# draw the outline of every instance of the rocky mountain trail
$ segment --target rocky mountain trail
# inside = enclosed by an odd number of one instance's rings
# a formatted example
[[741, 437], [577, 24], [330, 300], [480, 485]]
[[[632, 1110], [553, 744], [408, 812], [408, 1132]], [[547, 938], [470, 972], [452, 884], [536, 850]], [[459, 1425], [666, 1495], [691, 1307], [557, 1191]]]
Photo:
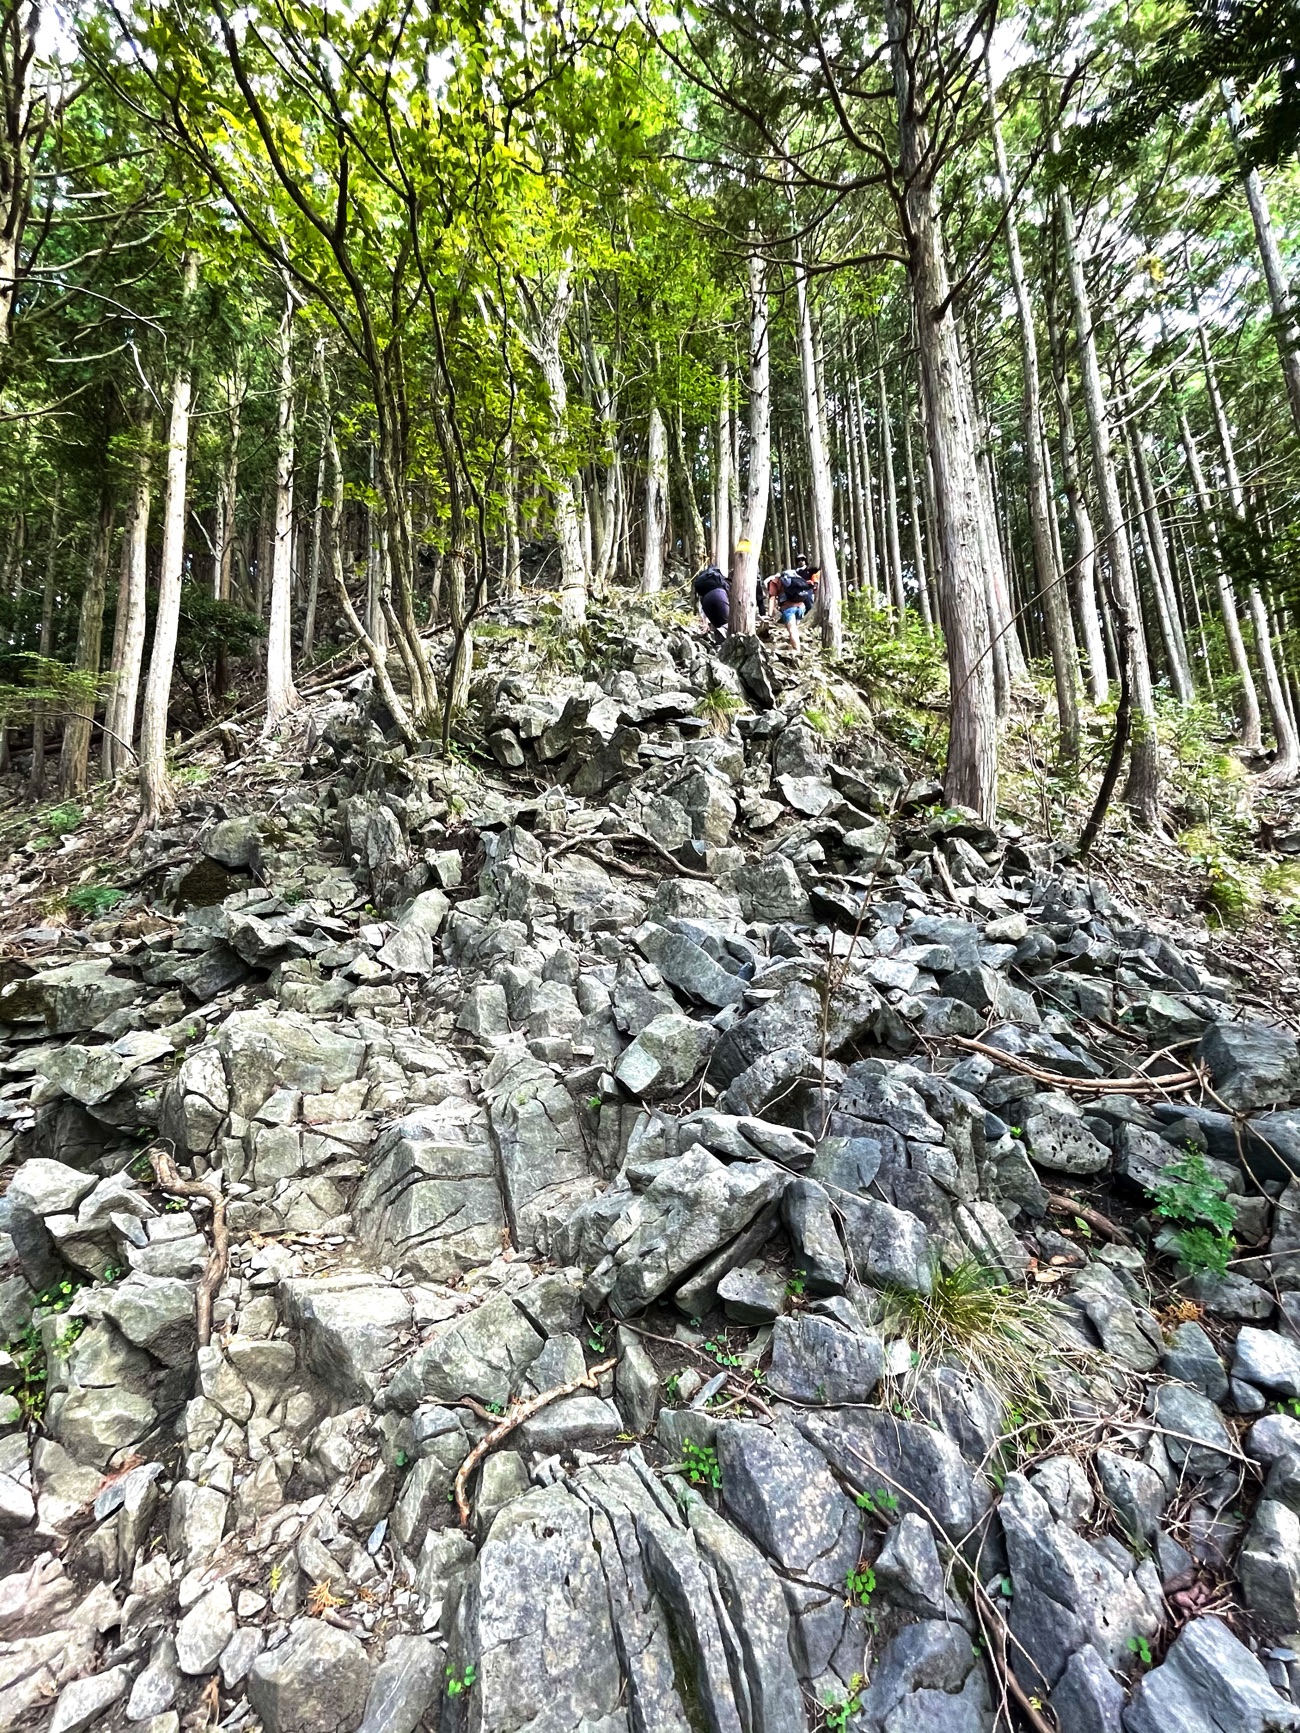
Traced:
[[[524, 641], [528, 603], [490, 609], [471, 699], [477, 752], [408, 754], [365, 675], [314, 694], [277, 740], [206, 759], [175, 821], [141, 839], [127, 897], [76, 926], [33, 917], [5, 937], [0, 999], [0, 1728], [297, 1733], [586, 1733], [1045, 1728], [1138, 1732], [1300, 1728], [1300, 1058], [1288, 1003], [1196, 917], [1144, 908], [1018, 825], [984, 825], [873, 736], [854, 690], [751, 638], [717, 645], [633, 610], [565, 658]], [[5, 869], [26, 918], [22, 859]]]

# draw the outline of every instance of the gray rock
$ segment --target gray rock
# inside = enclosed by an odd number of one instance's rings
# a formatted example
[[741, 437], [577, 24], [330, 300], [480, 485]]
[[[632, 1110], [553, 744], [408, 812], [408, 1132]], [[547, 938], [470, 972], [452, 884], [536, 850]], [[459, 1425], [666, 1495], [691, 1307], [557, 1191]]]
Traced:
[[223, 1651], [235, 1633], [237, 1623], [229, 1586], [225, 1581], [218, 1583], [188, 1611], [177, 1626], [175, 1637], [177, 1663], [183, 1673], [193, 1676], [207, 1674], [215, 1669]]
[[1094, 1460], [1103, 1491], [1131, 1543], [1135, 1546], [1150, 1540], [1156, 1533], [1168, 1499], [1168, 1490], [1157, 1472], [1145, 1463], [1107, 1450], [1098, 1450]]
[[1073, 1654], [1051, 1694], [1050, 1705], [1056, 1712], [1058, 1724], [1072, 1733], [1122, 1733], [1122, 1714], [1125, 1702], [1125, 1690], [1090, 1643]]
[[261, 842], [257, 817], [247, 816], [221, 820], [210, 828], [200, 843], [205, 856], [231, 869], [247, 868], [258, 852]]
[[1175, 1327], [1170, 1344], [1161, 1357], [1161, 1368], [1169, 1377], [1192, 1386], [1216, 1404], [1224, 1401], [1228, 1392], [1228, 1378], [1222, 1362], [1203, 1327], [1194, 1321], [1187, 1321]]
[[727, 971], [699, 945], [683, 935], [653, 926], [645, 926], [636, 935], [637, 948], [652, 962], [666, 981], [691, 997], [715, 1007], [736, 1003], [743, 997], [745, 985], [736, 974]]
[[130, 1671], [124, 1666], [117, 1666], [64, 1685], [48, 1726], [48, 1733], [81, 1733], [105, 1717], [126, 1692], [130, 1681]]
[[137, 1065], [109, 1047], [88, 1047], [71, 1043], [46, 1055], [39, 1073], [69, 1096], [87, 1106], [94, 1106], [106, 1100], [125, 1084]]
[[812, 919], [811, 905], [794, 863], [784, 855], [774, 854], [747, 863], [735, 874], [735, 886], [746, 919], [759, 922], [809, 924]]
[[1150, 1312], [1134, 1305], [1115, 1269], [1095, 1261], [1073, 1278], [1070, 1287], [1071, 1299], [1080, 1306], [1096, 1330], [1106, 1352], [1136, 1371], [1151, 1371], [1158, 1364], [1163, 1346], [1163, 1340], [1158, 1323]]
[[862, 1695], [861, 1724], [872, 1733], [891, 1733], [932, 1728], [943, 1733], [987, 1733], [992, 1724], [991, 1704], [984, 1663], [976, 1657], [969, 1636], [958, 1625], [929, 1619], [908, 1626], [892, 1639], [873, 1667], [870, 1683]]
[[795, 1425], [836, 1470], [862, 1491], [877, 1492], [882, 1486], [896, 1491], [903, 1513], [910, 1508], [937, 1522], [951, 1539], [964, 1542], [992, 1502], [987, 1484], [965, 1461], [956, 1443], [942, 1431], [873, 1407], [845, 1408], [835, 1412], [801, 1414]]
[[769, 1161], [725, 1164], [698, 1147], [663, 1165], [644, 1194], [633, 1199], [617, 1228], [609, 1303], [617, 1317], [629, 1316], [668, 1290], [677, 1279], [738, 1235], [760, 1212], [778, 1197], [789, 1176]]
[[883, 1347], [877, 1336], [845, 1328], [834, 1321], [807, 1313], [777, 1318], [773, 1330], [770, 1381], [776, 1394], [795, 1401], [835, 1406], [866, 1401], [879, 1381], [883, 1368]]
[[877, 1585], [891, 1603], [922, 1618], [946, 1619], [956, 1617], [956, 1608], [947, 1592], [944, 1571], [931, 1525], [921, 1516], [909, 1511], [891, 1525], [875, 1562]]
[[1088, 1643], [1095, 1647], [1105, 1664], [1117, 1671], [1131, 1664], [1130, 1639], [1153, 1640], [1163, 1620], [1163, 1600], [1158, 1577], [1150, 1563], [1125, 1571], [1105, 1552], [1063, 1524], [1054, 1522], [1046, 1502], [1019, 1473], [1008, 1475], [999, 1507], [1014, 1591], [1009, 1626], [1019, 1646], [1013, 1663], [1025, 1689], [1038, 1693], [1057, 1684], [1071, 1655]]
[[96, 1187], [96, 1176], [82, 1172], [61, 1162], [39, 1158], [32, 1158], [23, 1163], [9, 1181], [5, 1197], [10, 1209], [22, 1209], [40, 1218], [74, 1211], [81, 1200]]
[[1300, 1710], [1274, 1692], [1263, 1666], [1217, 1617], [1206, 1616], [1185, 1623], [1162, 1663], [1139, 1680], [1124, 1718], [1125, 1733], [1230, 1733], [1277, 1733], [1300, 1727]]
[[849, 1270], [861, 1284], [898, 1287], [914, 1293], [929, 1294], [933, 1284], [934, 1257], [926, 1228], [918, 1216], [882, 1201], [832, 1192], [841, 1223]]
[[615, 1372], [615, 1398], [629, 1430], [639, 1436], [652, 1430], [659, 1410], [661, 1393], [659, 1376], [653, 1361], [647, 1351], [630, 1331], [619, 1329], [620, 1357]]
[[315, 1278], [288, 1278], [279, 1285], [281, 1314], [295, 1329], [302, 1362], [343, 1402], [368, 1402], [377, 1394], [411, 1321], [411, 1306], [403, 1292], [356, 1271]]
[[366, 1701], [364, 1717], [356, 1733], [414, 1733], [431, 1704], [441, 1681], [441, 1652], [429, 1637], [421, 1635], [395, 1635], [389, 1639], [384, 1657], [375, 1672]]
[[454, 1097], [438, 1106], [420, 1108], [387, 1126], [373, 1147], [366, 1174], [352, 1202], [355, 1234], [380, 1263], [391, 1264], [429, 1281], [443, 1282], [490, 1261], [500, 1247], [505, 1218], [496, 1180], [496, 1161], [484, 1117]]
[[1192, 1476], [1208, 1477], [1225, 1468], [1232, 1449], [1231, 1436], [1218, 1409], [1201, 1393], [1176, 1384], [1157, 1387], [1148, 1398], [1148, 1406], [1161, 1428], [1165, 1448], [1172, 1462]]
[[153, 1426], [156, 1418], [154, 1407], [146, 1398], [115, 1388], [78, 1389], [68, 1392], [51, 1410], [50, 1427], [70, 1455], [79, 1462], [106, 1469], [113, 1452], [139, 1442]]
[[1246, 1607], [1283, 1634], [1300, 1631], [1300, 1514], [1278, 1500], [1265, 1497], [1259, 1502], [1236, 1563]]
[[115, 1011], [134, 1003], [140, 989], [134, 981], [111, 975], [112, 959], [94, 958], [39, 971], [25, 979], [13, 981], [0, 990], [0, 1021], [15, 1023], [40, 1023], [52, 1034], [63, 1035], [90, 1030]]
[[1278, 1332], [1243, 1326], [1238, 1333], [1234, 1347], [1233, 1377], [1247, 1381], [1272, 1396], [1287, 1399], [1300, 1398], [1300, 1346]]
[[1079, 1114], [1067, 1103], [1056, 1097], [1039, 1095], [1024, 1115], [1024, 1134], [1034, 1163], [1051, 1171], [1072, 1174], [1089, 1174], [1103, 1171], [1110, 1166], [1111, 1152], [1088, 1128]]
[[148, 1662], [133, 1683], [127, 1705], [127, 1718], [132, 1721], [141, 1721], [169, 1710], [173, 1705], [182, 1682], [178, 1665], [175, 1640], [170, 1633], [165, 1632], [154, 1640]]
[[568, 1217], [579, 1202], [593, 1196], [598, 1187], [584, 1123], [573, 1097], [557, 1078], [552, 1068], [529, 1053], [519, 1042], [503, 1044], [484, 1074], [482, 1085], [516, 1246], [549, 1248], [554, 1226]]
[[1261, 1418], [1252, 1425], [1244, 1440], [1246, 1451], [1267, 1469], [1264, 1498], [1279, 1500], [1300, 1513], [1300, 1420], [1285, 1414], [1272, 1414]]
[[245, 1680], [254, 1662], [265, 1646], [266, 1636], [264, 1631], [254, 1625], [239, 1628], [221, 1653], [219, 1664], [223, 1683], [227, 1691], [231, 1691]]
[[544, 1339], [506, 1294], [497, 1294], [465, 1315], [444, 1326], [403, 1367], [389, 1386], [389, 1401], [402, 1412], [412, 1412], [421, 1400], [456, 1401], [469, 1394], [483, 1402], [505, 1405], [544, 1346]]
[[847, 1274], [847, 1265], [828, 1194], [820, 1183], [802, 1176], [787, 1184], [781, 1201], [782, 1217], [793, 1244], [796, 1274], [800, 1272], [810, 1295], [842, 1293]]
[[696, 1077], [716, 1042], [717, 1030], [677, 1013], [666, 1013], [655, 1017], [623, 1052], [614, 1068], [614, 1075], [631, 1094], [642, 1097], [666, 1095], [685, 1087]]
[[742, 1323], [765, 1323], [777, 1318], [785, 1302], [786, 1283], [781, 1273], [756, 1264], [748, 1264], [728, 1272], [717, 1285], [717, 1293], [729, 1318]]
[[133, 1274], [105, 1294], [99, 1302], [104, 1317], [108, 1318], [128, 1341], [146, 1350], [165, 1365], [173, 1367], [184, 1365], [192, 1358], [194, 1350], [195, 1306], [193, 1289], [185, 1282], [176, 1278]]
[[1287, 1031], [1249, 1022], [1210, 1023], [1201, 1038], [1197, 1054], [1210, 1070], [1217, 1096], [1233, 1110], [1244, 1111], [1288, 1102], [1300, 1089], [1300, 1052], [1295, 1037]]
[[370, 1665], [364, 1648], [356, 1638], [324, 1622], [307, 1618], [296, 1621], [286, 1642], [258, 1656], [247, 1678], [248, 1698], [268, 1733], [354, 1733], [364, 1713], [370, 1682]]

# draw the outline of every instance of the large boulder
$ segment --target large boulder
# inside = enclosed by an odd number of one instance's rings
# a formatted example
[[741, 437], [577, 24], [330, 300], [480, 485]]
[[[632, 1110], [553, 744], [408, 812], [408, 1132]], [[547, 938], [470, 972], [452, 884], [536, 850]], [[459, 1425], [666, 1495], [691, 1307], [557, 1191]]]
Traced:
[[1197, 1056], [1208, 1066], [1218, 1098], [1236, 1112], [1288, 1103], [1300, 1090], [1300, 1049], [1294, 1036], [1288, 1031], [1253, 1022], [1210, 1023], [1201, 1038]]
[[357, 1237], [382, 1264], [394, 1265], [426, 1280], [445, 1282], [466, 1270], [488, 1262], [500, 1248], [505, 1219], [496, 1179], [496, 1161], [482, 1112], [476, 1105], [454, 1097], [436, 1106], [420, 1108], [391, 1124], [374, 1145], [365, 1177], [353, 1201], [352, 1212]]
[[1125, 1733], [1226, 1733], [1279, 1733], [1300, 1727], [1300, 1707], [1286, 1701], [1274, 1690], [1260, 1661], [1216, 1617], [1208, 1616], [1185, 1623], [1162, 1663], [1139, 1680], [1124, 1718]]
[[357, 1638], [319, 1619], [304, 1618], [296, 1622], [285, 1642], [261, 1653], [253, 1663], [247, 1681], [248, 1699], [267, 1733], [354, 1733], [364, 1714], [370, 1682], [370, 1663], [365, 1650]]

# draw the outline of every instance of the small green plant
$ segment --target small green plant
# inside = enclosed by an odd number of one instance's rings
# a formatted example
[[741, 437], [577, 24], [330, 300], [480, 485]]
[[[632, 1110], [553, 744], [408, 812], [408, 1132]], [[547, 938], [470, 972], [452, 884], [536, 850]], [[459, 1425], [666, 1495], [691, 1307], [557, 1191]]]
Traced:
[[1148, 1641], [1144, 1636], [1135, 1635], [1128, 1638], [1127, 1647], [1138, 1659], [1143, 1665], [1150, 1666], [1153, 1658], [1151, 1649]]
[[680, 1382], [681, 1372], [675, 1372], [664, 1378], [664, 1390], [668, 1401], [675, 1404], [681, 1400]]
[[82, 810], [73, 803], [65, 803], [52, 809], [43, 815], [41, 822], [45, 830], [56, 839], [68, 834], [77, 829], [83, 821]]
[[798, 1269], [785, 1285], [785, 1296], [794, 1303], [800, 1301], [806, 1296], [806, 1271]]
[[874, 1570], [868, 1565], [860, 1563], [857, 1567], [849, 1569], [846, 1575], [846, 1596], [849, 1603], [863, 1606], [868, 1605], [876, 1587], [876, 1578]]
[[855, 1500], [857, 1506], [870, 1514], [887, 1520], [897, 1513], [899, 1505], [898, 1495], [887, 1489], [878, 1488], [857, 1494]]
[[18, 1380], [14, 1392], [23, 1421], [28, 1424], [37, 1424], [44, 1418], [48, 1369], [40, 1330], [34, 1325], [30, 1325], [11, 1352], [18, 1374]]
[[459, 1674], [451, 1665], [446, 1668], [447, 1692], [448, 1696], [453, 1697], [466, 1693], [471, 1689], [477, 1679], [477, 1669], [475, 1664], [471, 1662]]
[[603, 1355], [607, 1353], [609, 1346], [609, 1324], [605, 1322], [599, 1322], [591, 1326], [587, 1341], [587, 1347], [595, 1354]]
[[722, 1479], [721, 1468], [716, 1451], [712, 1446], [696, 1444], [688, 1438], [682, 1445], [683, 1470], [686, 1478], [692, 1485], [720, 1488]]
[[126, 893], [115, 886], [100, 884], [89, 884], [76, 887], [68, 893], [65, 899], [67, 906], [76, 912], [95, 918], [107, 913], [123, 900]]
[[272, 1595], [277, 1593], [284, 1580], [284, 1567], [280, 1561], [272, 1565], [269, 1574], [269, 1587]]
[[598, 1094], [592, 1094], [587, 1099], [587, 1105], [590, 1111], [595, 1112], [599, 1112], [602, 1105], [602, 1097]]
[[708, 689], [696, 704], [696, 713], [706, 724], [712, 733], [719, 736], [727, 734], [730, 730], [733, 718], [744, 709], [743, 701], [735, 694], [720, 686], [713, 686]]
[[730, 1345], [724, 1340], [704, 1340], [702, 1345], [703, 1351], [709, 1355], [720, 1368], [736, 1368], [742, 1365], [742, 1357], [730, 1350]]
[[848, 1726], [850, 1719], [857, 1715], [861, 1708], [861, 1690], [865, 1681], [860, 1673], [852, 1676], [847, 1695], [838, 1699], [828, 1694], [823, 1698], [824, 1727], [832, 1733], [842, 1733]]
[[1300, 1420], [1300, 1398], [1280, 1399], [1275, 1405], [1275, 1412]]
[[1235, 1245], [1230, 1233], [1234, 1219], [1224, 1183], [1211, 1174], [1202, 1155], [1190, 1151], [1165, 1167], [1159, 1179], [1147, 1189], [1155, 1202], [1155, 1214], [1172, 1224], [1169, 1241], [1179, 1260], [1192, 1272], [1225, 1273]]

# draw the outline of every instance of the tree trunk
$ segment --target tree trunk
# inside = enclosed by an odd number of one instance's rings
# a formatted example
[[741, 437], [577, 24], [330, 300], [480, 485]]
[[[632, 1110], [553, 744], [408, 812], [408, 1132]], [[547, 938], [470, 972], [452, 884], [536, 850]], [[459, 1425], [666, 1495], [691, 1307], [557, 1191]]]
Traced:
[[886, 0], [886, 22], [890, 38], [899, 123], [900, 159], [910, 231], [908, 273], [914, 305], [934, 467], [941, 541], [939, 600], [947, 650], [950, 691], [949, 747], [945, 785], [947, 800], [970, 807], [991, 822], [997, 805], [997, 746], [993, 680], [988, 658], [987, 574], [983, 566], [978, 524], [981, 511], [968, 386], [963, 377], [934, 185], [925, 165], [929, 151], [917, 105], [925, 98], [912, 84], [906, 14], [901, 0]]
[[731, 630], [736, 636], [754, 633], [757, 613], [756, 587], [761, 569], [762, 547], [767, 520], [771, 475], [771, 400], [769, 330], [770, 313], [766, 261], [753, 255], [746, 263], [750, 306], [749, 411], [748, 467], [739, 535], [734, 549], [730, 603]]
[[322, 552], [323, 514], [326, 468], [325, 448], [323, 441], [318, 458], [317, 478], [311, 525], [311, 534], [308, 558], [308, 589], [303, 628], [302, 657], [304, 664], [309, 664], [314, 649], [319, 595], [319, 581]]
[[39, 0], [8, 0], [0, 16], [0, 63], [4, 76], [0, 105], [0, 347], [12, 341], [15, 308], [19, 292], [22, 239], [32, 199], [32, 156], [49, 115], [48, 99], [34, 78], [42, 10]]
[[918, 591], [918, 602], [923, 623], [928, 631], [932, 631], [934, 622], [925, 551], [924, 528], [916, 472], [908, 406], [905, 401], [903, 419], [905, 470], [908, 492], [913, 558]]
[[720, 378], [712, 532], [712, 564], [725, 573], [731, 569], [731, 543], [730, 510], [732, 440], [730, 424], [732, 411], [730, 373], [725, 363], [721, 369]]
[[843, 651], [840, 583], [833, 522], [833, 485], [828, 451], [824, 396], [819, 380], [810, 299], [800, 251], [796, 243], [794, 270], [802, 383], [817, 551], [820, 573], [818, 604], [822, 643], [836, 657]]
[[640, 589], [645, 594], [657, 594], [663, 586], [668, 479], [668, 459], [666, 426], [657, 404], [652, 403], [649, 416], [647, 455], [647, 476], [645, 500], [645, 528]]
[[[40, 657], [48, 658], [51, 650], [54, 595], [59, 540], [61, 487], [60, 476], [56, 473], [53, 484], [49, 538], [46, 555], [38, 645]], [[34, 706], [33, 725], [33, 747], [30, 786], [32, 794], [39, 797], [44, 791], [46, 710], [43, 704], [39, 703]]]
[[877, 376], [882, 468], [882, 504], [889, 598], [901, 630], [906, 608], [906, 596], [903, 582], [898, 517], [898, 504], [889, 408], [883, 364], [878, 361]]
[[265, 734], [273, 733], [299, 702], [292, 673], [292, 578], [295, 439], [295, 416], [292, 347], [294, 297], [286, 278], [284, 310], [278, 332], [280, 370], [273, 545], [271, 559], [270, 615], [267, 639]]
[[1053, 668], [1062, 758], [1076, 760], [1079, 751], [1078, 666], [1068, 598], [1056, 561], [1050, 525], [1051, 510], [1041, 434], [1041, 387], [1034, 319], [1024, 268], [1006, 154], [996, 111], [991, 69], [985, 57], [992, 136], [1003, 204], [1009, 269], [1018, 320], [1024, 388], [1024, 432], [1028, 474], [1028, 500], [1036, 590], [1041, 603]]
[[1272, 309], [1275, 337], [1295, 431], [1300, 435], [1300, 330], [1284, 264], [1274, 230], [1267, 198], [1258, 170], [1247, 163], [1242, 147], [1240, 110], [1230, 83], [1225, 81], [1222, 90], [1229, 123], [1238, 152], [1246, 194]]
[[[552, 437], [558, 451], [563, 449], [567, 435], [567, 386], [560, 341], [575, 296], [571, 260], [566, 260], [557, 275], [549, 305], [533, 319], [525, 335], [547, 388]], [[553, 509], [561, 567], [560, 610], [562, 620], [569, 625], [580, 625], [586, 617], [587, 582], [578, 514], [571, 479], [560, 464], [552, 464], [550, 477]]]
[[1274, 760], [1259, 782], [1264, 786], [1278, 788], [1288, 787], [1294, 783], [1300, 770], [1300, 745], [1288, 711], [1287, 702], [1273, 649], [1272, 635], [1264, 601], [1258, 586], [1251, 584], [1249, 592], [1249, 601], [1255, 632], [1257, 649], [1268, 701], [1276, 748]]
[[1109, 694], [1105, 638], [1098, 606], [1095, 535], [1081, 482], [1064, 335], [1057, 314], [1056, 295], [1052, 291], [1045, 300], [1054, 378], [1058, 404], [1059, 440], [1063, 482], [1075, 538], [1074, 586], [1076, 607], [1083, 637], [1090, 697], [1094, 705], [1104, 704]]
[[[192, 388], [191, 358], [187, 348], [180, 360], [173, 380], [169, 423], [162, 551], [153, 642], [144, 694], [141, 733], [140, 774], [143, 825], [153, 825], [175, 810], [175, 799], [166, 761], [169, 699], [175, 658], [184, 570], [189, 429]], [[191, 299], [197, 284], [197, 261], [189, 257], [184, 270], [185, 298]]]
[[1189, 706], [1196, 700], [1188, 664], [1186, 644], [1177, 607], [1175, 578], [1171, 571], [1161, 518], [1139, 432], [1135, 426], [1130, 426], [1130, 439], [1134, 484], [1139, 503], [1139, 524], [1147, 554], [1174, 696], [1181, 705]]
[[[74, 667], [77, 673], [96, 683], [100, 668], [107, 574], [111, 551], [114, 520], [114, 500], [106, 487], [101, 493], [98, 515], [92, 536], [85, 587], [80, 608]], [[65, 720], [59, 771], [60, 796], [66, 798], [83, 794], [87, 785], [91, 737], [96, 698], [93, 688], [86, 696], [77, 696]]]
[[1126, 798], [1137, 821], [1147, 829], [1155, 829], [1159, 822], [1159, 768], [1155, 727], [1155, 708], [1145, 644], [1142, 636], [1137, 592], [1112, 452], [1112, 440], [1089, 299], [1068, 190], [1061, 184], [1057, 189], [1057, 204], [1065, 259], [1074, 303], [1080, 367], [1092, 446], [1094, 475], [1101, 507], [1107, 561], [1119, 608], [1127, 618], [1127, 650], [1121, 643], [1121, 653], [1128, 655], [1135, 715]]
[[113, 683], [108, 702], [103, 747], [103, 774], [107, 780], [126, 771], [134, 761], [133, 743], [146, 628], [147, 549], [151, 494], [153, 420], [151, 414], [141, 423], [132, 489], [128, 501], [123, 537], [112, 661]]

